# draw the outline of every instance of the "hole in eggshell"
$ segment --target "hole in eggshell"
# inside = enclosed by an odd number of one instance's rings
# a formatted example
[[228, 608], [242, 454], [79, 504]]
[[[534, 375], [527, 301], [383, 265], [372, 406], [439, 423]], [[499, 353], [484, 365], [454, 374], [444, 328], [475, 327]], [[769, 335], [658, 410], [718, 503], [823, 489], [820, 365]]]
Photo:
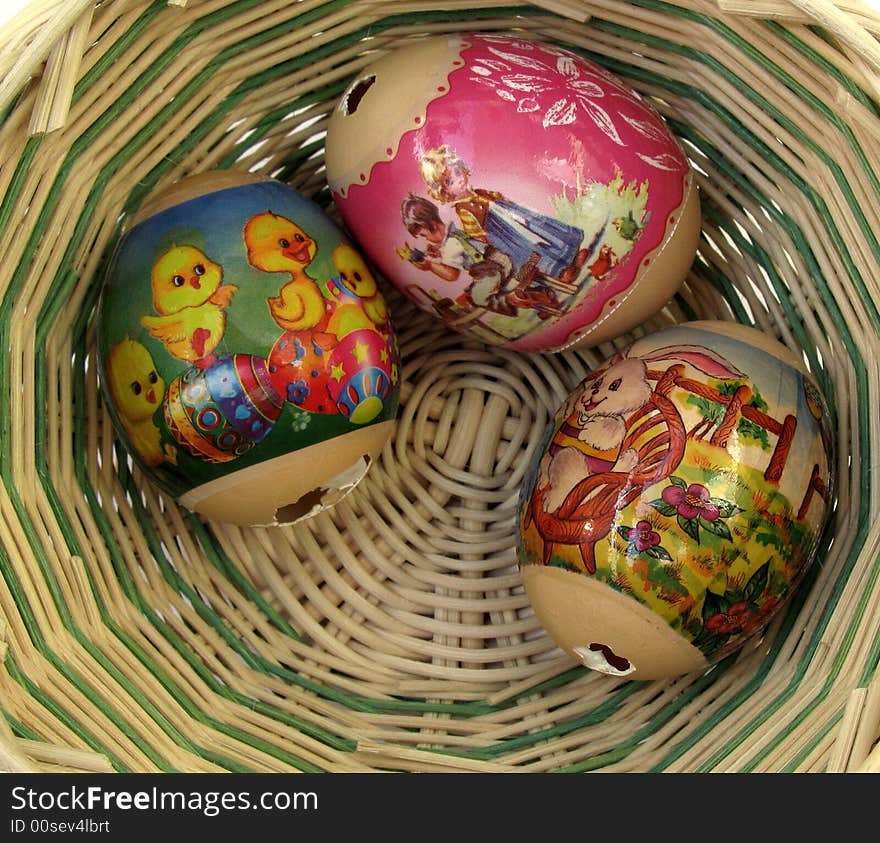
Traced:
[[321, 505], [326, 508], [334, 505], [344, 498], [350, 490], [350, 487], [346, 488], [336, 488], [324, 491], [326, 492], [321, 499]]
[[363, 454], [348, 468], [340, 474], [328, 481], [327, 485], [319, 487], [307, 493], [294, 502], [281, 507], [276, 510], [273, 523], [280, 526], [289, 525], [304, 519], [333, 506], [349, 494], [365, 475], [372, 462], [372, 457], [368, 454]]
[[348, 116], [355, 113], [363, 97], [376, 80], [375, 75], [371, 75], [356, 81], [349, 91], [343, 102], [343, 110]]
[[587, 648], [579, 647], [574, 648], [584, 665], [591, 669], [608, 674], [618, 676], [623, 676], [634, 672], [636, 668], [624, 657], [618, 655], [607, 645], [593, 641]]
[[300, 519], [310, 513], [315, 507], [320, 506], [324, 503], [324, 496], [328, 490], [324, 488], [317, 488], [307, 493], [294, 502], [281, 507], [275, 511], [275, 521], [280, 524], [288, 524]]
[[626, 658], [616, 655], [611, 648], [606, 645], [598, 643], [590, 643], [590, 650], [596, 652], [601, 652], [608, 663], [618, 670], [623, 671], [627, 670], [631, 667], [630, 662]]

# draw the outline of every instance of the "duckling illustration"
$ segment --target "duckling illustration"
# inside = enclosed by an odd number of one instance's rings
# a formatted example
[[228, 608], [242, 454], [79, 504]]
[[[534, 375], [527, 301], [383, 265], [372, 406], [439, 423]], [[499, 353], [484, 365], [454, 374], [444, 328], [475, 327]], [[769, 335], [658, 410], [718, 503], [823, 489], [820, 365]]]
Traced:
[[153, 416], [164, 398], [165, 383], [158, 373], [149, 351], [140, 343], [127, 337], [114, 345], [108, 354], [106, 366], [108, 385], [118, 416], [132, 447], [149, 466], [156, 466], [165, 461], [176, 465], [177, 459], [176, 448], [169, 444], [162, 445], [160, 430], [153, 421]]
[[169, 353], [178, 358], [193, 363], [203, 369], [209, 368], [217, 359], [213, 353], [222, 338], [226, 324], [225, 311], [238, 287], [222, 283], [223, 271], [221, 265], [213, 261], [198, 248], [188, 245], [174, 245], [160, 256], [152, 269], [153, 304], [158, 316], [143, 316], [140, 323], [150, 331], [152, 336], [164, 343]]
[[378, 288], [376, 280], [361, 254], [351, 246], [343, 243], [335, 248], [333, 254], [333, 262], [339, 274], [341, 283], [350, 290], [363, 301], [364, 308], [372, 321], [377, 325], [382, 324], [388, 319], [388, 311], [384, 300]]
[[318, 326], [325, 317], [325, 301], [315, 281], [305, 273], [305, 267], [313, 260], [317, 250], [317, 244], [293, 221], [269, 211], [252, 217], [245, 225], [243, 234], [249, 263], [256, 268], [268, 272], [288, 272], [292, 279], [282, 287], [277, 296], [267, 299], [272, 316], [280, 327], [287, 331], [307, 330]]

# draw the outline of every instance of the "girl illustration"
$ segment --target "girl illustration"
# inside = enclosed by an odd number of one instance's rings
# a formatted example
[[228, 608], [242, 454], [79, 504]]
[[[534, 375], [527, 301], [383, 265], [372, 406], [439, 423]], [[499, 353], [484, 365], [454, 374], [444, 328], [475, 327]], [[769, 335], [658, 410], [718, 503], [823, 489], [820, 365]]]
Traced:
[[471, 187], [469, 168], [448, 144], [426, 151], [420, 162], [421, 175], [432, 198], [443, 204], [453, 205], [465, 234], [473, 239], [491, 244], [507, 254], [518, 269], [537, 254], [537, 272], [568, 285], [576, 283], [589, 251], [582, 247], [584, 232], [578, 228], [515, 203], [498, 191]]

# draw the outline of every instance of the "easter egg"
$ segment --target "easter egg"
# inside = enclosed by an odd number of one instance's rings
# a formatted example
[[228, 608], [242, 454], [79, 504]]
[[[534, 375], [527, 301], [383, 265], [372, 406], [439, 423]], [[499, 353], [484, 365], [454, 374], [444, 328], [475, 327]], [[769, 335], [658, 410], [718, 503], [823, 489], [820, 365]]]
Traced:
[[107, 263], [98, 309], [98, 373], [109, 416], [118, 437], [144, 475], [185, 508], [208, 519], [247, 526], [289, 524], [319, 513], [356, 487], [381, 452], [393, 429], [399, 396], [398, 369], [382, 371], [386, 380], [368, 399], [368, 410], [340, 406], [329, 360], [334, 349], [357, 333], [373, 359], [393, 359], [397, 346], [388, 310], [371, 270], [346, 233], [311, 200], [277, 180], [231, 171], [211, 171], [187, 177], [148, 197], [124, 231]]
[[330, 376], [329, 391], [339, 411], [354, 423], [361, 424], [371, 421], [381, 409], [396, 377], [392, 368], [395, 364], [393, 355], [386, 340], [376, 332], [359, 330], [346, 335], [329, 357]]
[[522, 487], [518, 553], [523, 584], [537, 619], [562, 650], [592, 670], [637, 679], [666, 678], [706, 669], [760, 634], [785, 604], [811, 566], [831, 510], [834, 483], [830, 415], [817, 383], [790, 349], [757, 330], [740, 325], [709, 321], [687, 323], [640, 338], [587, 376], [556, 413]]
[[285, 400], [301, 410], [313, 413], [333, 414], [338, 412], [329, 390], [329, 370], [327, 364], [331, 351], [338, 345], [338, 339], [333, 335], [322, 332], [285, 332], [276, 341], [268, 355], [268, 367], [271, 381], [278, 392]]
[[165, 421], [175, 440], [191, 454], [210, 462], [226, 462], [237, 458], [251, 449], [268, 435], [283, 410], [283, 401], [273, 386], [264, 359], [252, 355], [232, 354], [221, 358], [207, 369], [193, 366], [169, 384], [164, 407]]
[[419, 39], [388, 52], [361, 70], [340, 98], [328, 123], [325, 157], [328, 181], [341, 218], [366, 256], [399, 290], [455, 330], [485, 342], [530, 353], [595, 345], [625, 332], [660, 310], [678, 290], [695, 256], [700, 226], [700, 205], [694, 175], [682, 147], [657, 111], [618, 78], [574, 52], [552, 44], [508, 35], [471, 33]]

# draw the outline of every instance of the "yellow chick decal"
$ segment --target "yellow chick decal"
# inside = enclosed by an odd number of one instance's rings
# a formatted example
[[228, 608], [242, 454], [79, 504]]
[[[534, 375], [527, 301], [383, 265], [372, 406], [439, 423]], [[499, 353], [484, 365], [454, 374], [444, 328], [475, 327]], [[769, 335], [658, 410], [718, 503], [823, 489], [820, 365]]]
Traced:
[[106, 367], [109, 390], [120, 421], [133, 448], [148, 466], [156, 466], [164, 462], [177, 463], [176, 448], [168, 444], [162, 445], [160, 431], [153, 421], [153, 416], [164, 398], [165, 383], [158, 373], [150, 353], [141, 343], [125, 338], [112, 347], [107, 358]]
[[169, 353], [178, 358], [195, 364], [202, 368], [208, 368], [216, 359], [213, 353], [224, 334], [226, 323], [226, 311], [238, 287], [222, 283], [223, 268], [197, 248], [189, 245], [175, 245], [161, 255], [154, 265], [151, 278], [154, 308], [158, 316], [143, 316], [141, 322], [150, 332], [152, 336], [164, 343]]
[[317, 244], [293, 221], [270, 211], [252, 217], [246, 224], [243, 232], [249, 263], [256, 268], [268, 272], [288, 272], [292, 279], [280, 289], [278, 295], [267, 299], [271, 314], [280, 327], [288, 331], [299, 331], [314, 328], [325, 318], [325, 301], [315, 281], [305, 273], [305, 267], [312, 262], [317, 251]]
[[332, 259], [342, 285], [362, 300], [363, 309], [371, 321], [377, 326], [385, 324], [388, 318], [388, 310], [372, 272], [359, 252], [348, 244], [341, 244], [334, 249]]

